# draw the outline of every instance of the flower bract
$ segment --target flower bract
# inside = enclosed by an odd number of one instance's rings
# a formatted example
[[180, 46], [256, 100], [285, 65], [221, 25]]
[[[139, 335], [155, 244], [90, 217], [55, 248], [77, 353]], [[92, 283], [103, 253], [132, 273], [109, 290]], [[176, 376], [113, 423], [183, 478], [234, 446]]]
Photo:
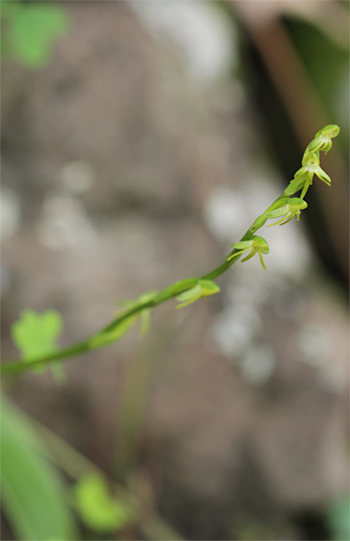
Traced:
[[241, 261], [243, 262], [253, 257], [257, 252], [262, 266], [265, 270], [267, 269], [263, 260], [262, 254], [269, 254], [269, 247], [267, 241], [263, 238], [259, 236], [254, 235], [251, 240], [243, 241], [238, 242], [232, 245], [233, 249], [238, 251], [229, 256], [226, 261], [228, 261], [248, 251], [251, 253]]

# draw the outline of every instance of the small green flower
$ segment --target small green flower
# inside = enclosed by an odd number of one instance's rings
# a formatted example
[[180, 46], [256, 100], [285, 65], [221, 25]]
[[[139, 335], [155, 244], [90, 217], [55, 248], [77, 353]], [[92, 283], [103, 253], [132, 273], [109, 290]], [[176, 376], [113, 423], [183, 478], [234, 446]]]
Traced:
[[294, 178], [290, 183], [298, 182], [302, 187], [302, 181], [304, 183], [300, 199], [304, 198], [310, 185], [312, 185], [313, 178], [314, 174], [321, 180], [329, 186], [331, 185], [331, 178], [324, 172], [320, 166], [319, 152], [314, 152], [314, 153], [307, 155], [305, 153], [302, 162], [302, 166], [295, 174]]
[[299, 198], [289, 198], [285, 200], [281, 200], [281, 206], [266, 215], [269, 219], [273, 219], [282, 217], [281, 220], [267, 226], [270, 227], [278, 224], [283, 225], [291, 221], [296, 215], [299, 222], [301, 210], [305, 209], [308, 205], [303, 199]]
[[179, 294], [175, 299], [182, 303], [176, 307], [177, 309], [188, 305], [194, 302], [203, 297], [207, 297], [220, 291], [220, 287], [211, 280], [204, 280], [198, 280], [197, 285]]
[[314, 139], [308, 146], [305, 152], [304, 157], [317, 151], [322, 151], [326, 154], [332, 147], [332, 138], [336, 137], [340, 133], [340, 128], [336, 125], [328, 125], [318, 132], [316, 134]]
[[254, 235], [251, 240], [237, 242], [232, 245], [233, 250], [239, 250], [228, 257], [227, 260], [228, 261], [238, 256], [247, 251], [251, 251], [249, 255], [242, 259], [242, 262], [246, 261], [251, 258], [258, 252], [262, 267], [266, 270], [266, 267], [262, 258], [262, 254], [269, 254], [269, 247], [267, 241], [263, 238], [259, 236]]

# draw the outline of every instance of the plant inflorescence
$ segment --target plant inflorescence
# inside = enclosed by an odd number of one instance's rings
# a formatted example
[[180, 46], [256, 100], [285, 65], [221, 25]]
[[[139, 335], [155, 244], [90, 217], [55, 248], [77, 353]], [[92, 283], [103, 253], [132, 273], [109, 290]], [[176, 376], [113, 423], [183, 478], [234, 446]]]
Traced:
[[[262, 254], [267, 255], [270, 249], [267, 241], [255, 233], [269, 220], [279, 219], [267, 226], [284, 225], [296, 217], [300, 220], [301, 211], [308, 207], [304, 199], [315, 175], [330, 187], [332, 179], [320, 168], [320, 152], [327, 153], [332, 147], [332, 139], [337, 136], [340, 130], [337, 125], [329, 125], [318, 132], [305, 151], [302, 160], [302, 165], [281, 195], [255, 220], [240, 240], [232, 245], [232, 250], [221, 265], [200, 278], [191, 278], [179, 281], [160, 291], [152, 291], [144, 293], [136, 300], [125, 303], [125, 307], [118, 312], [116, 316], [107, 326], [84, 341], [64, 349], [57, 349], [55, 343], [61, 324], [51, 311], [40, 314], [30, 311], [23, 313], [21, 319], [13, 325], [13, 340], [22, 353], [22, 360], [4, 362], [1, 367], [1, 373], [5, 374], [16, 373], [30, 369], [44, 367], [50, 363], [78, 355], [91, 350], [103, 347], [121, 338], [138, 319], [142, 319], [141, 332], [145, 333], [149, 324], [150, 310], [174, 297], [180, 303], [177, 308], [185, 307], [203, 297], [207, 297], [220, 291], [219, 287], [213, 280], [219, 276], [234, 264], [244, 253], [249, 252], [241, 262], [247, 261], [258, 253], [262, 267], [266, 269]], [[299, 198], [294, 196], [301, 190]], [[35, 335], [40, 337], [34, 340]]]

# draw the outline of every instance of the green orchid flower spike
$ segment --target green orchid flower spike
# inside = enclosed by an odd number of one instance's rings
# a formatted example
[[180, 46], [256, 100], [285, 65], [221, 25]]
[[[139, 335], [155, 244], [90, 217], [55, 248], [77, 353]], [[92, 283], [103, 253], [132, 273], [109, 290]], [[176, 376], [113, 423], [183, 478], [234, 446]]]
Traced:
[[296, 216], [298, 221], [300, 221], [301, 210], [306, 209], [308, 205], [303, 199], [299, 198], [289, 198], [284, 201], [282, 199], [280, 206], [276, 209], [272, 211], [267, 214], [267, 218], [272, 219], [283, 217], [280, 220], [267, 226], [269, 227], [280, 224], [280, 225], [284, 225], [290, 221]]
[[178, 309], [186, 306], [194, 302], [203, 297], [206, 297], [219, 292], [220, 288], [212, 280], [200, 279], [196, 285], [190, 289], [178, 295], [176, 298], [176, 300], [182, 303], [175, 307]]
[[263, 260], [262, 254], [269, 254], [269, 247], [267, 241], [263, 238], [259, 236], [254, 235], [251, 240], [237, 242], [232, 245], [233, 249], [238, 251], [229, 256], [226, 261], [228, 261], [248, 251], [252, 252], [242, 260], [242, 262], [246, 261], [253, 257], [257, 252], [262, 266], [265, 270], [267, 269]]
[[314, 153], [318, 151], [322, 151], [326, 154], [332, 147], [332, 138], [337, 137], [341, 129], [336, 125], [327, 125], [323, 129], [316, 133], [314, 140], [309, 144], [304, 154], [306, 156]]
[[291, 221], [295, 216], [300, 220], [301, 211], [308, 206], [304, 199], [310, 185], [312, 185], [314, 174], [327, 185], [331, 186], [331, 178], [320, 168], [320, 152], [327, 153], [332, 147], [332, 140], [339, 134], [340, 128], [335, 125], [328, 125], [316, 133], [314, 140], [307, 147], [303, 157], [301, 167], [279, 197], [250, 225], [239, 241], [232, 245], [233, 250], [221, 264], [201, 277], [194, 277], [178, 281], [159, 291], [150, 291], [143, 294], [136, 300], [123, 302], [124, 308], [118, 312], [108, 324], [88, 338], [69, 347], [60, 350], [56, 348], [55, 339], [60, 326], [51, 315], [47, 321], [47, 312], [43, 321], [34, 314], [28, 319], [15, 323], [13, 328], [14, 340], [22, 354], [23, 360], [7, 361], [3, 362], [0, 368], [0, 373], [12, 375], [28, 369], [33, 369], [104, 347], [122, 338], [140, 317], [141, 321], [141, 334], [145, 335], [149, 326], [151, 310], [174, 297], [179, 301], [177, 308], [182, 308], [202, 298], [218, 293], [220, 289], [213, 281], [236, 263], [242, 254], [248, 253], [241, 262], [247, 261], [258, 253], [262, 267], [266, 270], [263, 254], [269, 254], [269, 245], [265, 239], [257, 235], [257, 231], [264, 226], [267, 220], [278, 220], [268, 226], [283, 225]]

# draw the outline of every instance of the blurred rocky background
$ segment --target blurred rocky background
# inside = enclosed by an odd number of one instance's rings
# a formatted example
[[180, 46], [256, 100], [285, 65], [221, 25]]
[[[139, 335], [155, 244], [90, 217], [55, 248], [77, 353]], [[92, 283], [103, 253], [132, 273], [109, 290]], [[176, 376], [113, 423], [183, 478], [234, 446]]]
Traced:
[[[23, 309], [58, 309], [64, 320], [63, 347], [83, 339], [109, 322], [120, 300], [137, 298], [143, 291], [162, 288], [181, 278], [203, 275], [223, 261], [231, 246], [281, 191], [299, 167], [303, 149], [323, 125], [337, 122], [342, 132], [322, 164], [334, 181], [330, 189], [316, 179], [308, 194], [309, 208], [298, 222], [262, 231], [271, 245], [264, 272], [256, 260], [236, 265], [218, 280], [222, 293], [177, 312], [172, 301], [153, 312], [150, 333], [142, 340], [134, 329], [120, 343], [64, 363], [68, 379], [59, 385], [49, 372], [22, 376], [8, 392], [14, 402], [91, 459], [110, 476], [128, 486], [138, 477], [142, 495], [180, 536], [189, 539], [281, 540], [346, 539], [333, 508], [346, 497], [348, 488], [348, 181], [348, 2], [331, 1], [157, 2], [137, 1], [61, 2], [69, 21], [67, 31], [50, 45], [50, 55], [43, 65], [30, 67], [9, 51], [2, 65], [2, 314], [3, 360], [19, 356], [11, 340], [11, 326]], [[136, 526], [116, 539], [144, 539]], [[9, 526], [6, 539], [14, 539]]]

